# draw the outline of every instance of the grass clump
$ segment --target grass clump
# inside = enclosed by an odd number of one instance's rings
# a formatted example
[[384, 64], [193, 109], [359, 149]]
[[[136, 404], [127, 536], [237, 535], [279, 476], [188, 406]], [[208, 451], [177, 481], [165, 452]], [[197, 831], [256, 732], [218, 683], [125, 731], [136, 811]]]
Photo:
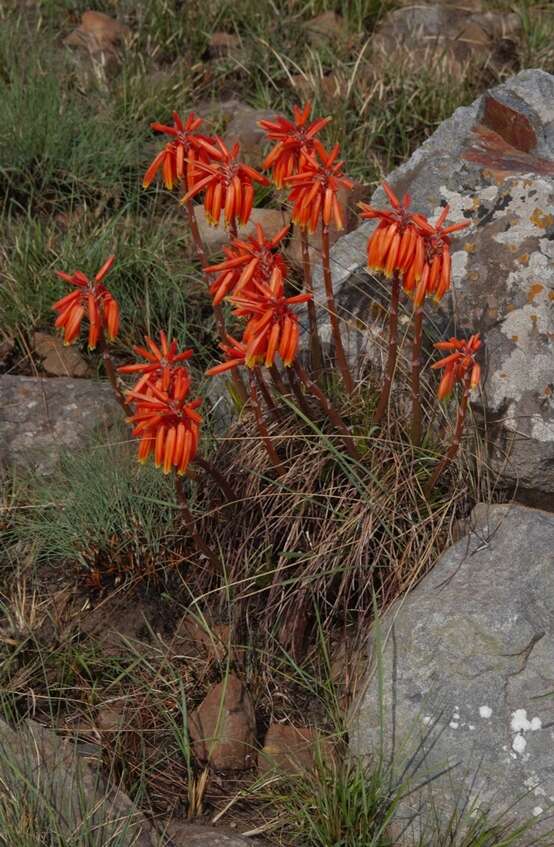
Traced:
[[100, 567], [114, 574], [138, 572], [143, 575], [154, 572], [167, 557], [174, 534], [174, 495], [168, 480], [153, 469], [139, 466], [127, 446], [123, 434], [112, 433], [109, 443], [98, 441], [84, 449], [63, 453], [59, 468], [51, 478], [34, 478], [29, 487], [29, 507], [15, 511], [8, 540], [24, 542], [32, 539], [37, 563], [77, 561], [89, 567]]

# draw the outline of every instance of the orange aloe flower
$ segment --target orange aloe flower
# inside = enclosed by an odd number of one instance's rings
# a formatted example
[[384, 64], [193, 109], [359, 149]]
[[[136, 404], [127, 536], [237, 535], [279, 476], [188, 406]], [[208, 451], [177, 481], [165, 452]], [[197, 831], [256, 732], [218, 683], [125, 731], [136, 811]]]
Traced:
[[273, 120], [261, 120], [257, 123], [266, 133], [267, 138], [277, 143], [264, 160], [262, 166], [264, 170], [271, 168], [274, 184], [278, 189], [282, 188], [286, 178], [295, 174], [302, 170], [305, 163], [304, 153], [312, 154], [314, 150], [314, 140], [317, 134], [332, 120], [328, 117], [317, 119], [309, 123], [312, 107], [308, 101], [302, 109], [293, 106], [294, 121], [290, 121], [282, 116], [278, 116]]
[[275, 266], [269, 284], [258, 283], [257, 292], [228, 298], [235, 307], [233, 315], [250, 318], [244, 330], [242, 342], [245, 346], [245, 364], [250, 369], [263, 362], [266, 367], [271, 367], [275, 362], [275, 355], [279, 354], [285, 367], [289, 367], [296, 357], [300, 332], [297, 317], [290, 307], [294, 305], [307, 302], [312, 299], [312, 295], [308, 293], [285, 297], [283, 276], [279, 268]]
[[414, 300], [416, 306], [421, 305], [428, 294], [433, 295], [435, 302], [439, 302], [450, 287], [451, 281], [450, 235], [465, 228], [470, 225], [470, 221], [465, 221], [445, 227], [443, 225], [449, 212], [449, 206], [445, 205], [435, 224], [431, 224], [424, 215], [417, 213], [413, 214], [413, 219], [423, 239], [425, 258], [424, 268], [419, 280], [411, 268], [404, 278], [404, 288], [409, 294], [415, 291]]
[[175, 339], [169, 342], [165, 331], [160, 331], [160, 342], [158, 346], [150, 336], [145, 336], [146, 346], [134, 346], [133, 350], [136, 355], [145, 358], [145, 362], [124, 365], [117, 368], [118, 372], [125, 374], [141, 374], [141, 377], [133, 388], [133, 392], [141, 392], [145, 386], [154, 383], [163, 391], [168, 391], [171, 382], [178, 370], [183, 370], [188, 377], [187, 367], [182, 364], [193, 356], [193, 349], [187, 349], [179, 353]]
[[271, 239], [267, 239], [261, 226], [256, 224], [255, 235], [250, 236], [248, 240], [244, 241], [236, 239], [228, 246], [223, 249], [227, 258], [222, 262], [205, 268], [205, 272], [218, 275], [210, 287], [214, 305], [218, 304], [230, 293], [237, 293], [247, 290], [258, 282], [267, 283], [271, 277], [274, 268], [279, 267], [283, 275], [287, 272], [284, 259], [276, 249], [289, 230], [289, 226], [285, 226]]
[[338, 229], [344, 229], [343, 214], [336, 194], [340, 188], [352, 189], [354, 183], [342, 173], [343, 161], [337, 161], [340, 149], [337, 143], [328, 154], [319, 142], [315, 139], [314, 144], [318, 159], [306, 152], [304, 168], [300, 173], [285, 178], [284, 182], [292, 186], [289, 200], [294, 203], [291, 216], [293, 222], [303, 228], [307, 228], [311, 232], [315, 232], [320, 218], [326, 227], [333, 221]]
[[467, 383], [467, 387], [473, 389], [479, 385], [481, 376], [481, 369], [479, 364], [475, 361], [475, 357], [482, 344], [478, 332], [466, 340], [453, 337], [448, 341], [439, 342], [434, 345], [436, 349], [443, 351], [451, 351], [447, 356], [432, 365], [432, 369], [445, 369], [438, 390], [438, 398], [442, 400], [449, 396], [452, 392], [456, 383]]
[[82, 321], [86, 314], [89, 321], [88, 346], [92, 351], [97, 345], [105, 329], [107, 337], [110, 342], [117, 337], [120, 325], [120, 310], [117, 302], [102, 282], [115, 262], [115, 256], [110, 256], [91, 281], [83, 272], [79, 271], [70, 274], [60, 271], [56, 272], [59, 277], [77, 289], [54, 303], [52, 309], [59, 313], [54, 325], [62, 331], [65, 346], [72, 344], [79, 335]]
[[202, 419], [196, 410], [201, 405], [202, 399], [188, 401], [190, 381], [184, 369], [178, 369], [166, 392], [151, 382], [148, 386], [148, 394], [135, 391], [130, 392], [128, 396], [135, 404], [135, 413], [127, 420], [134, 425], [132, 434], [139, 439], [138, 458], [142, 464], [153, 454], [156, 467], [163, 467], [163, 472], [167, 474], [174, 468], [180, 476], [185, 474], [189, 464], [196, 455], [199, 438], [199, 429]]
[[[156, 122], [151, 124], [151, 128], [172, 138], [156, 156], [146, 171], [143, 181], [143, 187], [147, 188], [153, 181], [157, 173], [161, 172], [164, 184], [170, 190], [183, 181], [187, 189], [193, 185], [196, 177], [195, 166], [197, 160], [207, 161], [210, 150], [215, 151], [207, 137], [196, 134], [203, 121], [191, 111], [184, 124], [177, 112], [173, 112], [173, 127]], [[201, 137], [203, 142], [202, 147], [197, 143]]]
[[240, 145], [236, 142], [229, 151], [219, 136], [215, 136], [214, 144], [198, 137], [198, 146], [209, 154], [209, 161], [197, 161], [196, 166], [196, 179], [180, 202], [184, 203], [204, 191], [204, 206], [207, 219], [212, 225], [217, 226], [223, 210], [225, 223], [229, 225], [239, 220], [243, 225], [249, 221], [254, 199], [254, 182], [265, 186], [269, 185], [269, 180], [254, 169], [238, 160]]
[[401, 203], [386, 180], [382, 186], [391, 205], [391, 209], [378, 209], [364, 203], [359, 203], [362, 219], [379, 219], [379, 224], [369, 237], [367, 247], [368, 269], [383, 272], [389, 279], [395, 272], [406, 274], [413, 268], [412, 273], [417, 281], [423, 272], [424, 260], [424, 247], [423, 240], [414, 222], [413, 215], [409, 210], [411, 195], [405, 194]]
[[225, 357], [225, 361], [207, 370], [205, 375], [212, 376], [245, 364], [246, 350], [246, 345], [242, 342], [227, 334], [225, 342], [220, 343], [219, 347], [223, 352]]

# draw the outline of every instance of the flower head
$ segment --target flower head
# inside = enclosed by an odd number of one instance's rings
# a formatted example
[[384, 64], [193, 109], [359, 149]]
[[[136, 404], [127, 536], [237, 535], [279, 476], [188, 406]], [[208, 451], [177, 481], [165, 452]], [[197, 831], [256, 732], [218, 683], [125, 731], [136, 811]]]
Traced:
[[300, 294], [285, 298], [283, 277], [279, 268], [275, 266], [269, 284], [258, 283], [258, 292], [228, 298], [235, 307], [233, 315], [249, 318], [243, 334], [242, 342], [245, 346], [244, 360], [247, 367], [252, 368], [261, 363], [268, 367], [273, 366], [277, 352], [286, 367], [290, 366], [296, 357], [299, 338], [298, 318], [290, 307], [311, 300], [312, 294]]
[[110, 341], [117, 337], [120, 324], [120, 310], [117, 302], [102, 282], [115, 262], [115, 256], [110, 256], [91, 281], [81, 270], [70, 274], [58, 270], [56, 274], [77, 289], [54, 303], [52, 309], [58, 313], [55, 323], [56, 328], [61, 329], [66, 345], [72, 344], [79, 335], [82, 321], [86, 314], [89, 321], [88, 344], [89, 349], [95, 349], [104, 330]]
[[137, 391], [130, 392], [128, 396], [135, 405], [135, 414], [129, 418], [129, 422], [134, 424], [132, 434], [139, 439], [138, 459], [143, 464], [153, 452], [156, 467], [163, 467], [163, 472], [167, 474], [174, 468], [180, 476], [184, 474], [196, 454], [199, 440], [199, 429], [202, 419], [196, 410], [202, 404], [200, 399], [188, 401], [190, 381], [184, 369], [179, 369], [166, 392], [150, 382], [147, 394]]
[[480, 365], [476, 362], [475, 357], [481, 346], [481, 341], [478, 333], [473, 335], [467, 340], [452, 337], [449, 341], [439, 342], [434, 345], [436, 349], [443, 351], [450, 351], [447, 356], [432, 365], [432, 369], [445, 369], [440, 383], [438, 391], [438, 398], [442, 400], [450, 395], [456, 383], [464, 383], [469, 388], [473, 389], [479, 385], [481, 374]]
[[163, 391], [168, 391], [171, 382], [175, 377], [178, 371], [184, 370], [187, 375], [186, 367], [183, 363], [192, 357], [193, 352], [190, 348], [179, 353], [175, 339], [169, 342], [165, 331], [160, 331], [160, 339], [159, 346], [150, 336], [145, 336], [146, 347], [134, 345], [133, 350], [137, 356], [142, 357], [146, 361], [117, 367], [119, 372], [125, 374], [141, 374], [142, 376], [134, 387], [134, 392], [140, 392], [148, 385], [155, 384]]
[[294, 203], [291, 216], [294, 223], [314, 233], [320, 219], [326, 227], [333, 221], [338, 229], [344, 229], [343, 214], [337, 196], [340, 188], [352, 189], [353, 185], [352, 181], [345, 177], [342, 171], [343, 161], [337, 161], [340, 150], [338, 143], [328, 153], [316, 139], [313, 144], [318, 157], [306, 152], [303, 170], [299, 173], [285, 178], [284, 182], [293, 187], [288, 199]]
[[[156, 156], [146, 171], [143, 181], [143, 187], [147, 188], [151, 184], [157, 173], [161, 172], [164, 184], [170, 190], [183, 181], [187, 189], [193, 185], [196, 177], [195, 165], [197, 160], [207, 160], [211, 145], [207, 137], [198, 135], [196, 131], [200, 128], [203, 120], [191, 112], [184, 123], [179, 116], [177, 112], [173, 112], [173, 127], [156, 122], [150, 125], [154, 130], [170, 136], [171, 140], [165, 146]], [[203, 143], [199, 144], [201, 138]]]
[[424, 215], [417, 213], [413, 214], [413, 220], [423, 240], [424, 258], [423, 270], [418, 280], [416, 273], [410, 268], [404, 279], [404, 287], [407, 292], [415, 292], [414, 301], [416, 306], [421, 305], [428, 294], [433, 295], [435, 302], [439, 302], [451, 286], [451, 277], [450, 234], [468, 227], [471, 221], [465, 221], [445, 227], [443, 225], [449, 212], [449, 206], [445, 205], [435, 224], [431, 224]]
[[318, 118], [310, 123], [308, 120], [311, 114], [312, 104], [307, 102], [302, 109], [293, 106], [294, 121], [290, 121], [284, 117], [278, 116], [272, 120], [262, 120], [257, 123], [265, 132], [268, 139], [278, 142], [266, 157], [262, 165], [263, 169], [272, 169], [273, 180], [277, 188], [282, 188], [286, 178], [295, 174], [302, 170], [305, 163], [305, 153], [313, 154], [314, 148], [314, 140], [317, 134], [330, 122], [331, 118]]
[[229, 151], [220, 137], [216, 136], [213, 144], [201, 138], [198, 139], [198, 146], [208, 154], [208, 161], [198, 161], [196, 167], [196, 179], [180, 202], [185, 203], [200, 193], [204, 192], [204, 207], [207, 219], [211, 224], [218, 226], [222, 210], [225, 222], [228, 225], [238, 220], [244, 225], [249, 221], [254, 199], [254, 182], [265, 186], [269, 185], [269, 180], [254, 169], [238, 160], [240, 146], [237, 142]]
[[257, 223], [255, 233], [246, 240], [235, 240], [224, 250], [227, 258], [222, 262], [204, 269], [208, 274], [218, 274], [210, 287], [214, 305], [218, 304], [230, 293], [237, 294], [255, 287], [258, 282], [267, 283], [271, 277], [274, 268], [278, 266], [283, 275], [287, 272], [283, 256], [275, 250], [289, 230], [288, 226], [284, 227], [271, 239], [266, 239], [262, 227]]
[[404, 195], [401, 203], [387, 182], [383, 182], [383, 188], [391, 205], [391, 209], [379, 209], [364, 203], [359, 203], [363, 219], [378, 219], [379, 223], [368, 239], [368, 269], [382, 272], [389, 278], [395, 272], [406, 274], [413, 265], [415, 278], [419, 279], [423, 270], [424, 261], [423, 240], [413, 220], [413, 215], [409, 210], [411, 199], [408, 194]]

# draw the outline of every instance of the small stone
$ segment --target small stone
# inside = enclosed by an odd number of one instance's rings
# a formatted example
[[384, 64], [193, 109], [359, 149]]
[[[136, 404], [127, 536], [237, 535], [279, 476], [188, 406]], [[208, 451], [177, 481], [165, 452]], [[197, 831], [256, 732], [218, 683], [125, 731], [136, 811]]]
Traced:
[[327, 11], [308, 21], [305, 25], [306, 34], [311, 45], [317, 47], [330, 46], [337, 41], [344, 41], [347, 37], [347, 29], [343, 18], [334, 11]]
[[9, 358], [13, 352], [15, 348], [15, 339], [12, 337], [8, 337], [0, 341], [0, 365], [4, 364]]
[[96, 38], [100, 49], [121, 43], [130, 35], [130, 29], [125, 25], [105, 14], [101, 12], [89, 10], [84, 12], [81, 17], [81, 22], [80, 26], [83, 31], [92, 35]]
[[195, 752], [200, 761], [209, 763], [214, 768], [224, 770], [244, 770], [253, 766], [256, 760], [255, 739], [256, 720], [253, 705], [246, 689], [237, 676], [229, 675], [225, 680], [212, 688], [199, 706], [190, 716], [189, 729]]
[[33, 336], [33, 351], [42, 358], [42, 365], [45, 372], [52, 376], [65, 376], [82, 378], [90, 375], [90, 368], [75, 346], [65, 346], [61, 338], [42, 332], [35, 332]]
[[263, 158], [262, 146], [266, 143], [266, 135], [258, 124], [260, 120], [266, 120], [275, 118], [275, 111], [254, 109], [244, 104], [239, 103], [234, 110], [230, 121], [227, 125], [224, 136], [224, 141], [229, 148], [237, 141], [240, 145], [240, 158], [258, 169]]
[[[268, 238], [272, 238], [281, 229], [289, 223], [288, 217], [283, 211], [269, 208], [257, 208], [252, 210], [249, 222], [246, 226], [240, 226], [238, 230], [238, 237], [243, 239], [255, 233], [255, 225], [260, 224]], [[197, 204], [194, 209], [201, 237], [208, 253], [214, 253], [221, 252], [222, 248], [229, 242], [229, 234], [222, 221], [218, 227], [214, 227], [209, 224], [205, 216], [203, 205]]]
[[[175, 819], [171, 819], [166, 825], [160, 827], [165, 837], [171, 839], [167, 847], [257, 847], [258, 842], [249, 837], [245, 838], [234, 832], [230, 832], [223, 828], [203, 825]], [[234, 823], [230, 823], [229, 827], [234, 828]]]
[[236, 56], [241, 47], [241, 40], [236, 34], [218, 31], [213, 33], [210, 38], [207, 50], [207, 59], [214, 59], [229, 56]]
[[189, 614], [185, 614], [177, 625], [173, 638], [179, 642], [183, 642], [187, 649], [192, 648], [195, 652], [217, 661], [222, 661], [228, 652], [230, 627], [226, 624], [214, 624], [197, 620]]
[[268, 729], [259, 759], [259, 772], [264, 773], [274, 770], [292, 775], [312, 770], [315, 764], [319, 744], [322, 748], [321, 752], [325, 758], [333, 753], [329, 741], [324, 741], [319, 733], [312, 728], [274, 723]]

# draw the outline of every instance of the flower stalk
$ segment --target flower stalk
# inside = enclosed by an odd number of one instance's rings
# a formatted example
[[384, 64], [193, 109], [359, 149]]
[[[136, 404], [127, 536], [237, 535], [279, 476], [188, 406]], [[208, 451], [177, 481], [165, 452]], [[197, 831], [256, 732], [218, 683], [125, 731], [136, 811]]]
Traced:
[[309, 327], [311, 362], [312, 370], [317, 380], [322, 370], [323, 363], [321, 346], [318, 331], [316, 309], [313, 299], [313, 286], [309, 248], [308, 234], [306, 228], [300, 227], [300, 233], [302, 257], [304, 284], [306, 292], [312, 295], [312, 299], [307, 304]]
[[445, 469], [455, 457], [458, 451], [463, 433], [467, 412], [471, 387], [471, 373], [469, 372], [464, 376], [462, 398], [458, 407], [456, 424], [453, 439], [448, 450], [439, 464], [438, 464], [424, 489], [425, 496], [428, 497]]
[[398, 343], [398, 315], [401, 283], [399, 271], [397, 269], [393, 274], [391, 288], [391, 299], [389, 323], [388, 351], [384, 374], [384, 379], [382, 388], [378, 403], [373, 416], [373, 421], [376, 425], [380, 423], [388, 407], [392, 383], [396, 366]]
[[322, 221], [322, 264], [327, 303], [335, 348], [335, 355], [338, 367], [348, 394], [352, 394], [354, 387], [353, 380], [347, 362], [340, 331], [334, 298], [330, 259], [329, 226]]
[[411, 441], [414, 446], [421, 445], [422, 425], [421, 392], [420, 379], [421, 375], [422, 359], [423, 317], [423, 307], [420, 305], [415, 307], [414, 318], [414, 333], [412, 347], [411, 375], [412, 413], [411, 436]]
[[190, 534], [199, 553], [205, 556], [211, 564], [213, 570], [221, 572], [222, 568], [221, 562], [218, 556], [204, 541], [197, 531], [194, 518], [188, 506], [188, 502], [184, 488], [184, 478], [177, 475], [175, 477], [175, 486], [178, 505], [182, 520]]

